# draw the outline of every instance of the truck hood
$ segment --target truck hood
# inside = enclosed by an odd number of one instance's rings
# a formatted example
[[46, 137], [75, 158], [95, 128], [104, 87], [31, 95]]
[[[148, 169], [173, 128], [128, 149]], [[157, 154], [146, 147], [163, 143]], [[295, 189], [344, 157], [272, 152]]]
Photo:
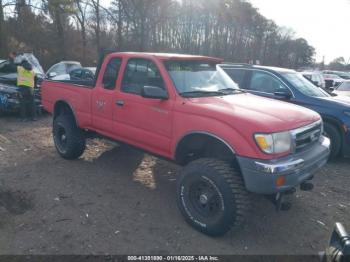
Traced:
[[187, 99], [189, 103], [189, 113], [204, 114], [208, 117], [226, 122], [235, 128], [238, 124], [243, 131], [254, 130], [254, 132], [277, 132], [295, 129], [312, 123], [320, 119], [319, 114], [311, 110], [285, 102], [283, 102], [246, 93], [241, 94], [218, 97], [193, 98]]

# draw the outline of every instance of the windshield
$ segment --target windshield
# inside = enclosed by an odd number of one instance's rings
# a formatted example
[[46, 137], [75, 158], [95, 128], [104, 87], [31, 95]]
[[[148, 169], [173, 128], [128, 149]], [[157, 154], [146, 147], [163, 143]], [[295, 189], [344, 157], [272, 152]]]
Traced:
[[227, 95], [235, 92], [241, 92], [237, 85], [222, 69], [211, 63], [203, 61], [167, 61], [165, 64], [167, 70], [179, 94], [186, 97], [203, 96]]
[[320, 88], [314, 85], [309, 81], [304, 78], [301, 74], [292, 72], [294, 73], [282, 73], [283, 76], [297, 89], [302, 93], [305, 95], [315, 97], [326, 97], [331, 96], [326, 92], [324, 91]]

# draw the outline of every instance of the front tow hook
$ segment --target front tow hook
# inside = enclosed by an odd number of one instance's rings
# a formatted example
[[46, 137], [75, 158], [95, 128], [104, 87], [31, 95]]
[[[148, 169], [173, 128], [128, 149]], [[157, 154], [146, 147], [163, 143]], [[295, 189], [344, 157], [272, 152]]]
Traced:
[[286, 211], [290, 210], [291, 206], [292, 206], [290, 202], [285, 200], [285, 196], [289, 195], [293, 195], [296, 191], [295, 188], [293, 188], [288, 191], [275, 194], [271, 195], [268, 195], [267, 198], [273, 203], [276, 208], [276, 210], [277, 212], [282, 211]]
[[300, 190], [305, 191], [312, 191], [314, 187], [314, 185], [312, 183], [308, 182], [302, 182], [304, 183], [300, 184]]

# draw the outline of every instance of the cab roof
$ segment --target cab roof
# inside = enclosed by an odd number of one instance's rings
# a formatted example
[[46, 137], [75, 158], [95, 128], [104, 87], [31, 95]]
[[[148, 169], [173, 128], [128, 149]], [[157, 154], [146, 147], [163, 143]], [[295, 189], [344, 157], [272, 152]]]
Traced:
[[206, 56], [192, 55], [186, 54], [166, 53], [160, 53], [140, 52], [117, 52], [113, 54], [120, 54], [125, 56], [134, 57], [154, 57], [158, 59], [165, 60], [201, 60], [213, 62], [218, 63], [222, 63], [223, 59], [212, 57]]

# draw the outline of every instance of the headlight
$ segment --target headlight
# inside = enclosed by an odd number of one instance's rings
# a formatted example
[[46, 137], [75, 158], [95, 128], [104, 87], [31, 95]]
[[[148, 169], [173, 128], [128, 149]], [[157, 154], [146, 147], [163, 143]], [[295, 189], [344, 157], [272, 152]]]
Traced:
[[264, 153], [271, 154], [277, 154], [291, 152], [292, 148], [292, 138], [291, 134], [288, 130], [287, 132], [276, 133], [270, 134], [255, 134], [254, 138], [256, 142], [259, 147]]

